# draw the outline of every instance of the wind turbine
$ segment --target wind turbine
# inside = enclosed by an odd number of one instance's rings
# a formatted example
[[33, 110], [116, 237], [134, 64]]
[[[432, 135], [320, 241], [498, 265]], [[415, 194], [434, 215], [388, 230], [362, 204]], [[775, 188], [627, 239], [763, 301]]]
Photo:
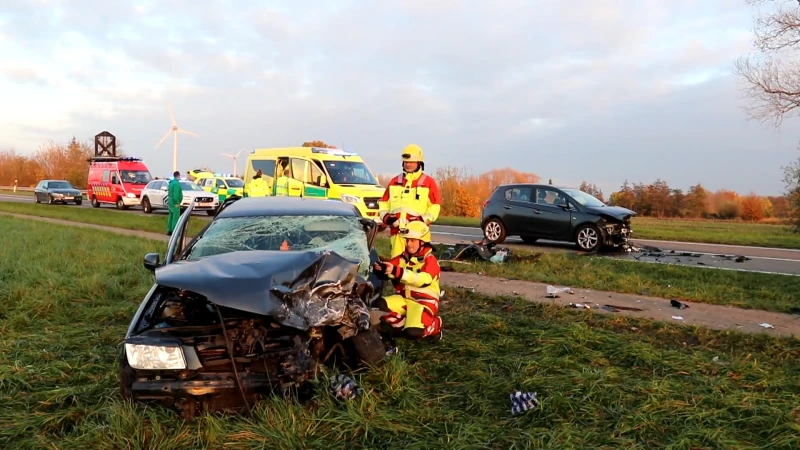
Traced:
[[177, 157], [178, 133], [182, 133], [197, 137], [195, 133], [179, 128], [174, 117], [171, 104], [168, 105], [170, 117], [172, 122], [172, 126], [169, 131], [165, 134], [155, 147], [157, 150], [160, 146], [169, 135], [171, 133], [173, 133], [173, 172], [177, 171]]
[[222, 155], [233, 159], [233, 168], [234, 168], [233, 172], [233, 176], [237, 178], [237, 159], [239, 155], [244, 149], [242, 147], [235, 155], [231, 155], [226, 153], [221, 153]]

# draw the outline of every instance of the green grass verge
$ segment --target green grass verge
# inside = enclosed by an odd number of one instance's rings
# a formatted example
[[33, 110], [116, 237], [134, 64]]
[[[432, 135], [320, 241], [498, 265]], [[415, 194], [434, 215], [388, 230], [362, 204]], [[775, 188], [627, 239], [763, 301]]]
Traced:
[[[535, 263], [506, 263], [502, 265], [479, 263], [468, 266], [459, 264], [453, 266], [459, 271], [545, 283], [565, 285], [573, 287], [645, 295], [780, 312], [786, 312], [792, 307], [797, 305], [796, 292], [800, 292], [800, 277], [744, 272], [739, 272], [633, 262], [545, 252]], [[7, 203], [0, 202], [0, 211], [6, 211], [114, 227], [160, 233], [165, 233], [166, 216], [139, 215], [112, 211], [29, 204]], [[193, 217], [190, 223], [190, 235], [196, 234], [209, 222], [202, 217]], [[375, 246], [383, 256], [389, 253], [388, 238], [378, 237]], [[533, 254], [518, 249], [515, 254], [522, 256]]]
[[[493, 448], [540, 447], [563, 448], [799, 448], [798, 415], [800, 341], [709, 330], [557, 308], [510, 298], [492, 298], [451, 290], [442, 308], [445, 340], [435, 345], [400, 342], [401, 354], [376, 371], [355, 377], [365, 390], [364, 397], [344, 405], [332, 401], [324, 391], [318, 393], [318, 406], [309, 407], [276, 399], [258, 404], [252, 421], [244, 416], [205, 416], [190, 424], [168, 410], [121, 402], [116, 379], [118, 349], [130, 319], [153, 280], [141, 264], [141, 256], [148, 251], [164, 251], [164, 243], [133, 238], [121, 240], [114, 234], [0, 216], [6, 251], [15, 257], [0, 259], [0, 303], [0, 448], [28, 449], [51, 448], [157, 448], [161, 450], [192, 448]], [[512, 418], [509, 394], [516, 390], [539, 392], [541, 408]]]
[[[533, 262], [509, 262], [498, 264], [480, 261], [470, 265], [453, 264], [454, 270], [464, 273], [481, 273], [487, 276], [508, 278], [580, 288], [685, 300], [744, 308], [787, 313], [791, 307], [798, 306], [797, 294], [800, 290], [800, 277], [784, 275], [709, 269], [686, 266], [646, 263], [608, 258], [595, 258], [572, 254], [544, 252]], [[515, 250], [514, 255], [523, 257], [534, 253]]]
[[[771, 224], [701, 220], [658, 219], [653, 218], [634, 218], [632, 226], [635, 238], [644, 239], [750, 246], [758, 246], [795, 249], [800, 249], [800, 234], [793, 232], [792, 226]], [[434, 225], [480, 227], [480, 219], [476, 218], [452, 217], [440, 217]]]
[[[127, 213], [106, 209], [94, 209], [80, 208], [73, 205], [53, 205], [11, 202], [0, 202], [0, 211], [38, 216], [125, 229], [165, 234], [166, 230], [167, 216], [162, 214]], [[193, 236], [202, 230], [209, 222], [203, 216], [193, 216], [189, 224], [189, 234]]]
[[[14, 195], [26, 197], [30, 197], [32, 202], [33, 200], [33, 192], [31, 191], [19, 191], [19, 190], [15, 192], [12, 190], [0, 190], [0, 194], [7, 195]], [[82, 194], [83, 199], [86, 200], [86, 194]]]

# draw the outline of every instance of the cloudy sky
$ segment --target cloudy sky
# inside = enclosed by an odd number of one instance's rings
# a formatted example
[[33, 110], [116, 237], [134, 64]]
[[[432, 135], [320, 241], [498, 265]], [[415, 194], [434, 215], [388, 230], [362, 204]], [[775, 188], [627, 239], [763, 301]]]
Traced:
[[510, 166], [562, 184], [597, 183], [607, 194], [624, 180], [648, 182], [660, 178], [681, 189], [700, 181], [708, 187], [773, 195], [783, 191], [781, 166], [796, 158], [800, 131], [796, 121], [788, 121], [780, 131], [747, 119], [732, 70], [733, 60], [751, 50], [752, 10], [741, 0], [387, 0], [223, 1], [3, 0], [0, 9], [0, 147], [28, 154], [49, 139], [64, 142], [72, 136], [87, 140], [104, 129], [116, 135], [129, 154], [143, 156], [156, 177], [172, 170], [172, 140], [154, 148], [171, 124], [166, 103], [172, 103], [179, 125], [199, 136], [179, 136], [179, 170], [207, 164], [220, 171], [232, 171], [232, 161], [219, 154], [254, 148], [291, 145], [318, 139], [359, 152], [377, 174], [397, 172], [401, 147], [414, 141], [425, 149], [429, 172], [444, 164], [463, 166], [475, 172]]

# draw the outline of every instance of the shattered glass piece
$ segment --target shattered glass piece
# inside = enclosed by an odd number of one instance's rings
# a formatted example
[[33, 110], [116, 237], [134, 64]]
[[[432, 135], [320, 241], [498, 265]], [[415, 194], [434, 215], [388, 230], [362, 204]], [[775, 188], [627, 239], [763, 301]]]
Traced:
[[512, 406], [511, 412], [513, 416], [515, 416], [538, 407], [541, 403], [537, 398], [537, 392], [530, 392], [522, 393], [521, 391], [517, 391], [510, 395]]
[[677, 320], [682, 320], [680, 321], [684, 320], [682, 316], [672, 316], [672, 319]]
[[285, 241], [290, 251], [317, 251], [330, 250], [355, 261], [360, 261], [359, 275], [367, 279], [370, 259], [368, 244], [363, 226], [358, 217], [326, 216], [260, 216], [256, 217], [237, 217], [219, 218], [213, 221], [203, 235], [191, 248], [187, 260], [194, 260], [225, 253], [256, 250], [279, 251]]
[[279, 324], [303, 330], [313, 327], [332, 325], [348, 325], [355, 328], [369, 323], [369, 313], [364, 300], [371, 295], [371, 284], [358, 277], [359, 264], [333, 252], [295, 251], [255, 251], [230, 252], [204, 257], [195, 261], [179, 261], [156, 269], [156, 283], [164, 286], [187, 290], [206, 297], [209, 302], [225, 307], [273, 317]]
[[761, 323], [760, 326], [767, 329], [775, 329], [773, 328], [775, 327], [768, 323]]
[[363, 394], [363, 389], [356, 384], [351, 378], [343, 374], [339, 374], [331, 378], [328, 388], [328, 392], [335, 398], [339, 400], [351, 400]]

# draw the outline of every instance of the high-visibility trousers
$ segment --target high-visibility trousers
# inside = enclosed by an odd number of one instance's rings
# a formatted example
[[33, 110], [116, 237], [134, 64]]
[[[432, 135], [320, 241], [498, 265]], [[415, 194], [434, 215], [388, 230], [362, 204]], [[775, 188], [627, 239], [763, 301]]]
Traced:
[[383, 316], [383, 320], [388, 324], [397, 329], [420, 328], [424, 330], [423, 337], [437, 334], [440, 331], [442, 322], [440, 317], [434, 315], [431, 311], [422, 304], [412, 299], [406, 298], [400, 295], [391, 295], [384, 298], [390, 313]]

